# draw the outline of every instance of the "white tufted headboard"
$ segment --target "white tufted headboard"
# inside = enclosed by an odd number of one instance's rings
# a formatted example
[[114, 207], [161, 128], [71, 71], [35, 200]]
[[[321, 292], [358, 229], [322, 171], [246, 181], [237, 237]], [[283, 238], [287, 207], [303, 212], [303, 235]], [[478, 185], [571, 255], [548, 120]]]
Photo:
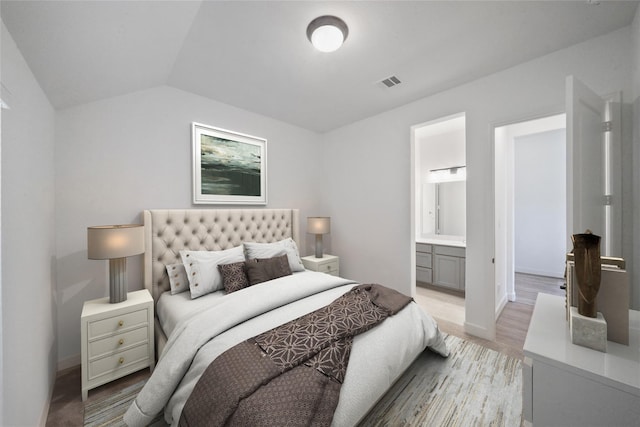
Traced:
[[145, 229], [144, 284], [156, 302], [163, 291], [169, 290], [169, 282], [165, 266], [180, 262], [179, 250], [223, 250], [237, 246], [246, 241], [268, 243], [291, 237], [300, 248], [299, 233], [299, 211], [295, 209], [187, 209], [185, 210], [145, 210], [143, 214]]

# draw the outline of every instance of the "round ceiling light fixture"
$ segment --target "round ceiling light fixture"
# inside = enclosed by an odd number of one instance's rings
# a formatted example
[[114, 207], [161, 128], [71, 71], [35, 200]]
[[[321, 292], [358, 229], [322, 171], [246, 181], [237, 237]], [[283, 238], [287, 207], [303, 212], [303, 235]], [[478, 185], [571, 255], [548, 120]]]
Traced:
[[307, 27], [307, 37], [316, 49], [322, 52], [332, 52], [340, 48], [347, 37], [348, 33], [348, 28], [345, 22], [341, 19], [334, 16], [326, 15], [313, 19]]

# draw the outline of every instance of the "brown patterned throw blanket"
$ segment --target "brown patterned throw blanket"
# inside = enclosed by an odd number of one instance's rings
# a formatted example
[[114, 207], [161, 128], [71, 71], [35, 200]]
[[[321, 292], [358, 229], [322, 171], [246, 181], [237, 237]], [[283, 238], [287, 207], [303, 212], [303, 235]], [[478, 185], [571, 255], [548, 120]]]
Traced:
[[184, 406], [179, 424], [184, 427], [209, 426], [330, 426], [338, 401], [341, 384], [345, 376], [353, 337], [370, 329], [406, 306], [412, 299], [390, 288], [375, 284], [357, 286], [327, 306], [238, 344], [216, 358], [205, 371]]

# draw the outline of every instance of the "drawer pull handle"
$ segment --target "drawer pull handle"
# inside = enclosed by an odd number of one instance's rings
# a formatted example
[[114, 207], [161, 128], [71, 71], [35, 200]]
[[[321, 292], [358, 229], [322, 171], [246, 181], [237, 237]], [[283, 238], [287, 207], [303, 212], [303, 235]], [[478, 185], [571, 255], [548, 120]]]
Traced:
[[121, 366], [124, 362], [124, 359], [125, 358], [121, 357], [119, 359], [119, 363]]
[[120, 339], [118, 342], [118, 343], [120, 346], [124, 344], [124, 339]]
[[124, 321], [122, 320], [121, 319], [118, 323], [118, 326], [121, 327], [124, 325]]

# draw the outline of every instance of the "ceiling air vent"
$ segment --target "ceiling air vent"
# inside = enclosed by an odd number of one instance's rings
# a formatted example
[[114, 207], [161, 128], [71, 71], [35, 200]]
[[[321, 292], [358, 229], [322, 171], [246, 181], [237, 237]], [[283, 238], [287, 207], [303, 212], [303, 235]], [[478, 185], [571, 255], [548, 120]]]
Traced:
[[379, 82], [389, 88], [393, 87], [400, 84], [401, 82], [398, 78], [397, 76], [391, 76], [389, 77], [384, 79]]

